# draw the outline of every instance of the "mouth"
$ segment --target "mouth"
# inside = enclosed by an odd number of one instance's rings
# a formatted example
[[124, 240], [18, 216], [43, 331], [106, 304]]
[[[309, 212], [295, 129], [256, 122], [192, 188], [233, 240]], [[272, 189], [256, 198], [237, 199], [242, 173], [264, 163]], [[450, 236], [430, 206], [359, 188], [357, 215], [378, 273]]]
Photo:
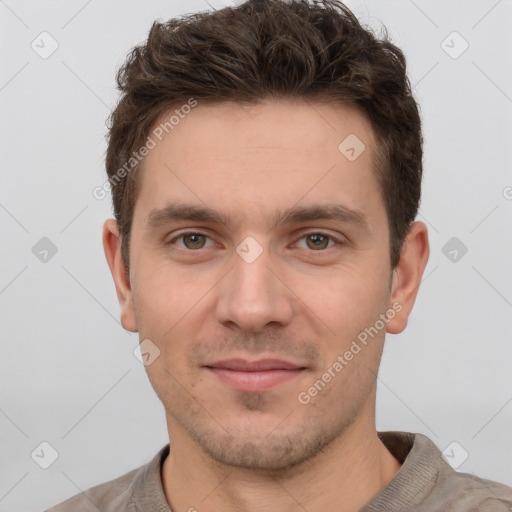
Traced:
[[249, 361], [242, 359], [231, 359], [216, 362], [203, 367], [217, 377], [220, 381], [229, 386], [240, 391], [253, 392], [260, 392], [268, 390], [293, 379], [300, 375], [306, 368], [287, 361], [275, 359], [265, 359], [254, 361]]

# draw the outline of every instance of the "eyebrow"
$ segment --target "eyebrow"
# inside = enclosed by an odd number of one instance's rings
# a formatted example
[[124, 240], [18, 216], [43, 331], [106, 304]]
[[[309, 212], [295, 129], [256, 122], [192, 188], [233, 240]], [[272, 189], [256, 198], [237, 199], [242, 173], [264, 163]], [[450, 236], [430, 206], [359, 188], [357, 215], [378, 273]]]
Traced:
[[[368, 230], [369, 226], [368, 219], [364, 213], [339, 204], [327, 204], [302, 207], [295, 206], [285, 210], [275, 211], [272, 218], [274, 227], [310, 221], [325, 220], [331, 220], [346, 224], [350, 224]], [[204, 206], [182, 203], [169, 203], [164, 208], [152, 210], [146, 218], [146, 229], [156, 229], [174, 221], [183, 220], [229, 225], [229, 217], [220, 212]]]

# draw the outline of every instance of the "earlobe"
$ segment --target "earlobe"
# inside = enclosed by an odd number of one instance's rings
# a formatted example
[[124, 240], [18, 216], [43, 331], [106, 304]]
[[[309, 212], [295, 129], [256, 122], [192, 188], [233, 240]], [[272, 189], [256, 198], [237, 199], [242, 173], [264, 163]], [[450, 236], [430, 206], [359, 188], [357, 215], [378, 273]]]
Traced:
[[403, 246], [399, 262], [393, 272], [390, 300], [390, 306], [395, 310], [396, 314], [387, 324], [386, 331], [392, 334], [397, 334], [403, 331], [407, 325], [409, 315], [414, 305], [424, 271], [428, 261], [429, 253], [428, 231], [426, 225], [422, 222], [417, 221], [412, 223], [408, 234]]
[[117, 223], [114, 219], [108, 219], [103, 226], [103, 231], [102, 240], [106, 259], [114, 281], [117, 296], [121, 310], [121, 324], [127, 331], [138, 332], [136, 321], [132, 290], [129, 276], [126, 270], [121, 254], [121, 240]]

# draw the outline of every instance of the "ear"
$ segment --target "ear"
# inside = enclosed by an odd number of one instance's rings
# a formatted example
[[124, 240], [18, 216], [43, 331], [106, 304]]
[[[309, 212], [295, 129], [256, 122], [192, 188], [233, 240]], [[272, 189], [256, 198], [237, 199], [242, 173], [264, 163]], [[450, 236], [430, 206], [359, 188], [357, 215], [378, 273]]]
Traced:
[[108, 219], [103, 226], [103, 233], [102, 238], [105, 255], [114, 281], [117, 295], [121, 310], [121, 324], [127, 331], [138, 332], [133, 301], [133, 296], [129, 276], [121, 256], [121, 241], [117, 222], [113, 219]]
[[396, 304], [393, 308], [397, 314], [387, 323], [386, 330], [388, 333], [397, 334], [403, 331], [407, 325], [409, 315], [413, 307], [421, 281], [423, 273], [428, 261], [429, 255], [429, 247], [427, 226], [422, 222], [417, 221], [412, 223], [402, 249], [399, 262], [393, 272], [390, 301], [390, 306]]

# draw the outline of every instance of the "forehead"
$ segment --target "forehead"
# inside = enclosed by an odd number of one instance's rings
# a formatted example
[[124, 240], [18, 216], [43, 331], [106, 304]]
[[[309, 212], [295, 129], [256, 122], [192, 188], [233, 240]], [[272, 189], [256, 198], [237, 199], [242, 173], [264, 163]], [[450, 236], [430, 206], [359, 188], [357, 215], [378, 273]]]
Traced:
[[[342, 154], [350, 161], [354, 161], [360, 153], [365, 152], [367, 157], [376, 149], [376, 140], [369, 120], [357, 107], [349, 103], [315, 102], [302, 98], [295, 99], [268, 99], [249, 104], [234, 102], [224, 102], [216, 103], [196, 101], [196, 106], [190, 109], [186, 102], [181, 107], [178, 105], [163, 113], [153, 125], [151, 133], [158, 147], [173, 145], [176, 153], [188, 152], [186, 156], [190, 159], [200, 158], [205, 155], [189, 150], [199, 146], [209, 149], [209, 154], [213, 156], [219, 153], [226, 157], [229, 152], [236, 158], [235, 153], [252, 145], [255, 150], [263, 149], [284, 151], [290, 150], [297, 154], [306, 152], [323, 150], [325, 156], [338, 157]], [[156, 149], [145, 160], [150, 161], [161, 152]], [[355, 154], [344, 152], [350, 146], [357, 150]], [[348, 137], [347, 144], [340, 146]]]
[[175, 109], [167, 112], [156, 122], [151, 133], [156, 143], [144, 160], [141, 169], [138, 199], [135, 207], [146, 216], [150, 211], [181, 200], [241, 218], [243, 212], [258, 214], [259, 219], [268, 210], [270, 220], [278, 210], [309, 202], [331, 204], [339, 203], [348, 208], [366, 211], [369, 215], [383, 213], [383, 205], [373, 167], [376, 153], [376, 141], [369, 121], [355, 108], [349, 105], [314, 103], [303, 100], [268, 100], [257, 104], [245, 105], [239, 103], [199, 104], [187, 114], [174, 115], [173, 123], [164, 124], [176, 113]]

